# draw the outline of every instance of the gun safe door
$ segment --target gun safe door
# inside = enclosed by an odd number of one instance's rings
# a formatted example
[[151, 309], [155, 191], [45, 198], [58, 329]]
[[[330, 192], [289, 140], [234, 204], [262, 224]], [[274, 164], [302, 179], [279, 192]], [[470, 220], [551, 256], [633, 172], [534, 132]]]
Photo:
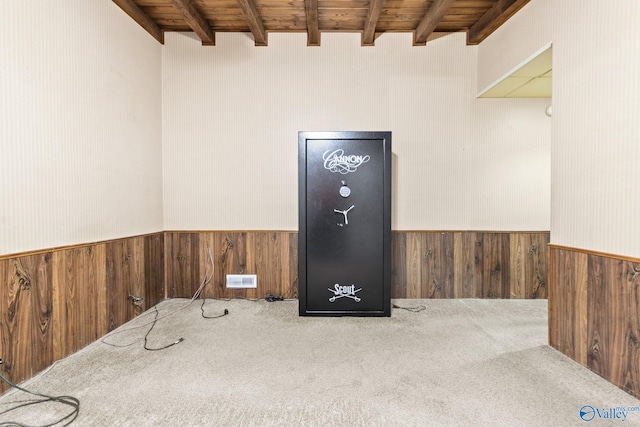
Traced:
[[361, 316], [389, 316], [390, 312], [391, 166], [391, 132], [299, 132], [299, 315], [338, 316], [346, 315]]

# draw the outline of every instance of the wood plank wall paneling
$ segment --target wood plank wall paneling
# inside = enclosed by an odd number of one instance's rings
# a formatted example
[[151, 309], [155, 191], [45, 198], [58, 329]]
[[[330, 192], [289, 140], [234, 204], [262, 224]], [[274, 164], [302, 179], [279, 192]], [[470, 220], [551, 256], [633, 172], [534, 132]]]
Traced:
[[546, 281], [547, 270], [546, 249], [549, 239], [549, 232], [513, 233], [485, 232], [449, 232], [400, 231], [392, 233], [392, 298], [547, 298]]
[[[396, 231], [392, 234], [392, 298], [546, 298], [547, 257], [546, 249], [549, 239], [549, 232], [508, 233], [496, 232], [456, 232]], [[293, 298], [297, 297], [297, 232], [276, 231], [220, 232], [165, 232], [166, 253], [170, 254], [166, 264], [166, 288], [168, 297], [190, 298], [204, 278], [207, 249], [211, 249], [214, 265], [214, 278], [203, 290], [204, 297], [227, 298], [235, 297], [262, 298], [269, 294]], [[226, 274], [258, 274], [258, 285], [257, 289], [239, 290], [227, 289], [225, 285]]]
[[[4, 362], [0, 367], [4, 375], [15, 372], [15, 376], [22, 379], [30, 376], [31, 371], [33, 348], [31, 342], [33, 335], [41, 335], [37, 333], [32, 333], [32, 306], [31, 289], [34, 284], [32, 280], [33, 272], [30, 267], [34, 261], [34, 257], [27, 257], [23, 259], [9, 260], [0, 266], [0, 276], [4, 285], [0, 291], [0, 300], [2, 304], [2, 322], [0, 330], [1, 336], [0, 340], [2, 352], [0, 356]], [[7, 389], [1, 383], [2, 390]]]
[[[279, 231], [263, 231], [235, 232], [165, 232], [165, 250], [169, 257], [166, 264], [166, 288], [168, 297], [191, 298], [204, 279], [207, 266], [207, 251], [211, 251], [213, 263], [213, 278], [204, 288], [202, 295], [206, 298], [231, 298], [235, 297], [262, 298], [269, 294], [290, 298], [296, 298], [298, 294], [297, 263], [297, 232]], [[226, 289], [226, 274], [256, 274], [258, 278], [257, 289]]]
[[406, 267], [407, 259], [407, 242], [406, 233], [392, 233], [391, 252], [391, 262], [392, 266], [391, 283], [391, 294], [393, 298], [407, 298], [407, 271]]
[[[0, 367], [4, 375], [15, 382], [24, 380], [62, 358], [78, 350], [168, 297], [190, 298], [201, 284], [207, 268], [207, 251], [211, 250], [214, 270], [212, 279], [201, 295], [207, 298], [263, 298], [269, 294], [295, 299], [298, 294], [298, 233], [285, 231], [167, 232], [52, 250], [0, 259], [0, 356], [5, 362]], [[546, 298], [546, 246], [549, 240], [549, 232], [524, 233], [397, 231], [392, 233], [392, 298]], [[226, 274], [258, 274], [257, 289], [231, 290], [225, 287]], [[135, 305], [128, 299], [129, 295], [146, 298], [142, 305]], [[602, 364], [605, 356], [592, 356], [594, 365]], [[0, 384], [0, 392], [6, 391], [6, 385]]]
[[165, 262], [164, 251], [165, 247], [164, 242], [164, 233], [157, 233], [152, 235], [146, 236], [144, 253], [146, 258], [144, 263], [145, 269], [145, 307], [149, 308], [154, 306], [165, 299], [165, 283], [164, 270]]
[[640, 398], [640, 262], [592, 253], [575, 249], [550, 246], [549, 251], [549, 331], [550, 345], [634, 396]]
[[[54, 362], [84, 347], [163, 299], [164, 295], [164, 236], [162, 232], [150, 235], [134, 237], [99, 243], [70, 247], [0, 259], [0, 358], [4, 359], [0, 368], [5, 376], [14, 382], [20, 382], [49, 366]], [[127, 299], [129, 294], [146, 299], [139, 307]], [[7, 385], [2, 381], [0, 392], [6, 391]]]

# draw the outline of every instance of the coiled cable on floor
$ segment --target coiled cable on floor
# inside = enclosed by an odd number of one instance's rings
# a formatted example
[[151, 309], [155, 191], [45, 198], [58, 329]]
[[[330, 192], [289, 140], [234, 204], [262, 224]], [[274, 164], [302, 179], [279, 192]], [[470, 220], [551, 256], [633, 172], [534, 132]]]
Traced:
[[[54, 402], [69, 406], [73, 409], [69, 414], [52, 423], [35, 426], [21, 423], [16, 421], [0, 421], [0, 426], [35, 427], [51, 427], [60, 425], [62, 427], [70, 425], [76, 419], [79, 414], [80, 402], [77, 398], [70, 396], [51, 396], [40, 393], [30, 391], [19, 386], [10, 381], [0, 372], [0, 379], [13, 388], [31, 395], [39, 397], [38, 399], [24, 400], [20, 401], [14, 406], [0, 412], [0, 416], [29, 406], [49, 402]], [[2, 361], [0, 358], [0, 365]]]

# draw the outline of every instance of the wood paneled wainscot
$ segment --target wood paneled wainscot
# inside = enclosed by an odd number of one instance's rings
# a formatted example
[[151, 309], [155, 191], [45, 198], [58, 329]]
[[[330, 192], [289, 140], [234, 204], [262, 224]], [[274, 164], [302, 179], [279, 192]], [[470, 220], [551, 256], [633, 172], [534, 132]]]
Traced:
[[[168, 231], [148, 235], [9, 256], [0, 257], [0, 356], [5, 362], [0, 368], [5, 376], [15, 382], [22, 381], [99, 338], [165, 298], [190, 298], [203, 280], [207, 268], [207, 251], [211, 250], [214, 276], [201, 295], [208, 298], [229, 298], [234, 297], [263, 298], [269, 294], [295, 299], [298, 294], [298, 233], [294, 231]], [[547, 232], [393, 231], [392, 236], [392, 298], [547, 298]], [[259, 283], [256, 289], [230, 290], [225, 287], [225, 274], [257, 274]], [[129, 295], [146, 297], [144, 303], [137, 307], [128, 300]], [[7, 386], [0, 383], [0, 392], [5, 391]]]
[[[0, 258], [0, 358], [4, 359], [0, 368], [4, 376], [14, 382], [23, 381], [60, 359], [84, 347], [164, 299], [163, 267], [164, 233], [134, 237]], [[141, 305], [134, 305], [128, 298], [129, 294], [146, 299]], [[2, 381], [0, 392], [4, 392], [8, 386]]]
[[[392, 298], [546, 298], [548, 232], [393, 231], [392, 236]], [[258, 231], [226, 232], [222, 231], [182, 232], [165, 233], [166, 273], [167, 296], [187, 298], [193, 296], [204, 276], [207, 249], [211, 249], [215, 273], [212, 282], [205, 288], [204, 295], [208, 297], [227, 298], [234, 296], [261, 298], [268, 294], [292, 298], [297, 297], [298, 288], [297, 265], [297, 232], [285, 231]], [[225, 274], [258, 274], [258, 289], [230, 290], [225, 287]]]
[[640, 398], [640, 259], [622, 257], [560, 246], [550, 245], [549, 254], [549, 335], [550, 345], [634, 396]]
[[549, 241], [549, 232], [497, 232], [451, 231], [439, 232], [417, 231], [395, 231], [392, 236], [392, 298], [493, 298], [544, 299], [547, 295], [546, 285], [547, 279], [547, 245]]
[[[298, 298], [298, 267], [297, 263], [298, 233], [290, 231], [237, 231], [223, 232], [204, 231], [200, 232], [165, 232], [165, 251], [167, 255], [166, 272], [166, 293], [169, 298], [191, 298], [204, 279], [207, 266], [207, 251], [211, 251], [213, 263], [213, 278], [204, 288], [202, 295], [208, 298], [230, 298], [234, 297], [263, 298], [268, 294], [290, 298]], [[257, 274], [257, 289], [226, 289], [226, 274]]]

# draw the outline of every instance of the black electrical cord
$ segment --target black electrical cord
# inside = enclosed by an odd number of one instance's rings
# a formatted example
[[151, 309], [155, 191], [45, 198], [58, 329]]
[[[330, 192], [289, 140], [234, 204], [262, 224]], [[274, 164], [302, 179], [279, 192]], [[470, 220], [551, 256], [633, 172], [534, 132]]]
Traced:
[[422, 305], [421, 305], [414, 307], [404, 307], [393, 304], [393, 308], [398, 309], [402, 309], [411, 312], [420, 312], [426, 310], [426, 306]]
[[[148, 348], [148, 335], [150, 334], [158, 320], [174, 314], [178, 311], [185, 309], [191, 305], [199, 296], [201, 292], [213, 277], [213, 261], [210, 248], [208, 249], [205, 267], [205, 273], [202, 282], [188, 303], [180, 308], [159, 318], [159, 313], [156, 305], [154, 308], [155, 310], [155, 316], [150, 328], [147, 332], [144, 338], [144, 347], [146, 350], [153, 351], [163, 350], [184, 341], [183, 337], [174, 342], [165, 346], [157, 348]], [[145, 323], [145, 324], [112, 332], [110, 335], [144, 327], [150, 323]], [[109, 335], [101, 338], [101, 342], [108, 345], [116, 347], [127, 347], [135, 343], [131, 343], [124, 345], [120, 345], [109, 343], [105, 340]], [[128, 299], [130, 299], [134, 304], [141, 303], [145, 300], [144, 299], [129, 295]], [[140, 316], [141, 317], [149, 313], [148, 311]], [[212, 268], [210, 273], [209, 266], [210, 264]]]
[[[154, 348], [148, 347], [148, 337], [157, 322], [159, 313], [157, 307], [154, 307], [155, 312], [155, 316], [150, 328], [145, 335], [144, 340], [144, 349], [151, 351], [157, 351], [166, 349], [180, 343], [185, 340], [182, 337], [175, 341], [169, 344], [162, 347]], [[206, 316], [204, 312], [204, 306], [205, 300], [203, 297], [201, 307], [202, 317], [206, 319], [213, 319], [222, 317], [228, 315], [229, 312], [226, 308], [222, 314], [215, 316]]]
[[243, 296], [235, 296], [228, 298], [217, 298], [215, 297], [210, 299], [222, 301], [241, 300], [245, 300], [253, 302], [256, 302], [264, 300], [269, 302], [286, 301], [297, 301], [297, 298], [287, 298], [280, 296], [275, 296], [271, 294], [267, 294], [264, 298], [250, 298]]
[[154, 306], [155, 313], [155, 317], [152, 323], [150, 328], [145, 335], [144, 340], [144, 346], [145, 350], [152, 351], [158, 351], [166, 349], [175, 345], [185, 340], [182, 337], [175, 341], [169, 344], [162, 347], [154, 348], [152, 348], [148, 347], [148, 337], [157, 322], [159, 313], [156, 306], [155, 308]]
[[[77, 398], [70, 396], [51, 396], [27, 390], [15, 384], [9, 380], [0, 372], [0, 379], [12, 387], [23, 392], [39, 397], [40, 399], [33, 399], [24, 401], [6, 410], [0, 411], [0, 416], [16, 410], [41, 403], [54, 402], [70, 406], [74, 409], [71, 412], [62, 418], [52, 423], [35, 426], [29, 425], [14, 421], [0, 421], [0, 426], [35, 427], [51, 427], [60, 425], [62, 427], [70, 425], [76, 419], [79, 414], [80, 402]], [[2, 360], [0, 358], [0, 364], [2, 364]]]
[[[154, 319], [150, 322], [144, 324], [140, 326], [132, 327], [119, 332], [126, 332], [126, 331], [140, 328], [150, 324], [151, 325], [144, 338], [144, 349], [151, 351], [156, 351], [163, 350], [184, 341], [183, 337], [165, 346], [157, 348], [150, 348], [148, 345], [148, 337], [155, 326], [158, 320], [168, 316], [167, 314], [159, 318], [159, 312], [156, 306], [154, 309]], [[222, 317], [229, 314], [229, 312], [226, 308], [222, 314], [215, 316], [206, 316], [204, 313], [204, 305], [205, 299], [203, 298], [201, 307], [202, 317], [206, 319], [213, 319]], [[131, 341], [131, 343], [122, 345], [110, 343], [106, 341], [106, 336], [100, 341], [109, 346], [121, 348], [128, 347], [136, 343]], [[192, 299], [187, 305], [177, 310], [185, 308], [195, 301]], [[174, 314], [174, 312], [169, 314]]]
[[208, 319], [214, 319], [222, 317], [228, 315], [229, 313], [228, 309], [224, 309], [224, 310], [223, 314], [218, 315], [214, 316], [209, 316], [205, 315], [204, 308], [205, 303], [206, 299], [204, 298], [202, 299], [201, 310], [201, 314], [203, 318]]

